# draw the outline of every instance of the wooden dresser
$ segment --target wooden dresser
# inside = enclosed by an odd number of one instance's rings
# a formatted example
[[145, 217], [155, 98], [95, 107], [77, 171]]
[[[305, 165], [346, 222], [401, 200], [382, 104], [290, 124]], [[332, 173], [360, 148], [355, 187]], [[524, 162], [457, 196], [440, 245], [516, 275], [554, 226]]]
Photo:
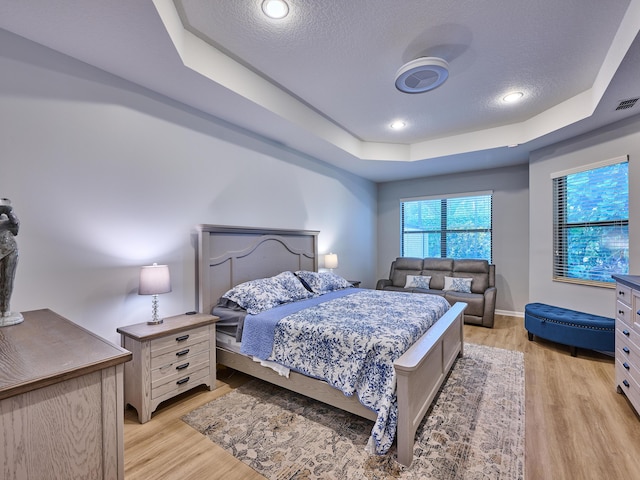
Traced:
[[118, 328], [117, 332], [121, 334], [121, 345], [133, 353], [133, 360], [125, 366], [125, 402], [136, 409], [140, 423], [147, 422], [160, 403], [196, 386], [204, 384], [213, 389], [216, 383], [216, 358], [215, 323], [219, 317], [205, 314], [184, 315], [165, 318], [162, 324], [151, 325], [144, 323]]
[[91, 333], [48, 309], [24, 312], [24, 323], [0, 328], [0, 469], [0, 479], [124, 479], [123, 416], [123, 364], [131, 359], [131, 353]]
[[618, 393], [625, 393], [635, 410], [640, 413], [640, 276], [622, 275], [614, 275], [613, 277], [616, 281], [616, 303], [615, 364], [616, 384]]

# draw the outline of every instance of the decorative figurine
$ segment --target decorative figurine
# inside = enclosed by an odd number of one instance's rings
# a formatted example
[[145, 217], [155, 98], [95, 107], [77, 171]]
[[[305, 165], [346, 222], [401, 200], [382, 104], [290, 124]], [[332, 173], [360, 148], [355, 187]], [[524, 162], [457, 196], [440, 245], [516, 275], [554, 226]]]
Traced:
[[8, 198], [0, 198], [0, 327], [17, 324], [23, 321], [22, 313], [10, 311], [10, 303], [18, 260], [18, 247], [15, 238], [18, 234], [19, 228], [19, 221]]

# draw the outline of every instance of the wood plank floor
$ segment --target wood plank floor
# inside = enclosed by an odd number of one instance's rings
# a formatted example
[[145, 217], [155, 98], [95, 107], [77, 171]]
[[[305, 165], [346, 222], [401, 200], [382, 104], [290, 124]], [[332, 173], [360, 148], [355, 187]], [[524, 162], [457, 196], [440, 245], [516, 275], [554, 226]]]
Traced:
[[[640, 420], [624, 396], [616, 393], [613, 358], [594, 352], [579, 350], [577, 358], [571, 357], [567, 347], [542, 340], [528, 341], [522, 318], [497, 315], [494, 329], [465, 325], [465, 342], [525, 352], [526, 427], [525, 452], [526, 480], [623, 479], [637, 478], [640, 455]], [[218, 389], [210, 392], [203, 388], [194, 390], [162, 404], [145, 425], [138, 424], [135, 410], [129, 407], [125, 415], [125, 476], [126, 480], [170, 479], [201, 479], [250, 480], [263, 478], [181, 421], [181, 416], [199, 406], [225, 394], [246, 380], [241, 374], [228, 375], [229, 371], [219, 371]]]

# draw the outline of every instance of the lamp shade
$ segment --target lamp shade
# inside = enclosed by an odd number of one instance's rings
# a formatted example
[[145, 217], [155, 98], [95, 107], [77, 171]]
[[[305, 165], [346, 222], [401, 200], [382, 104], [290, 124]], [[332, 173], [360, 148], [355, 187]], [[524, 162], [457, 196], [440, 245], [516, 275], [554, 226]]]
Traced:
[[337, 254], [331, 253], [327, 254], [326, 254], [324, 259], [325, 261], [325, 268], [330, 269], [334, 269], [338, 267], [338, 258]]
[[139, 290], [139, 295], [156, 295], [171, 292], [170, 273], [167, 265], [158, 265], [154, 263], [152, 266], [143, 266], [140, 271]]

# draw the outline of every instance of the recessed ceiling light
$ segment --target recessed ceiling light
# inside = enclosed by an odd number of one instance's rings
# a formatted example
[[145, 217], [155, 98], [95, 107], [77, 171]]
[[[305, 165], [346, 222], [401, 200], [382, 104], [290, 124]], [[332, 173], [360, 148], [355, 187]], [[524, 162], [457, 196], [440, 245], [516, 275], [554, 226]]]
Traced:
[[503, 101], [507, 103], [514, 103], [522, 99], [525, 93], [518, 91], [515, 92], [512, 92], [508, 94], [503, 97]]
[[390, 125], [390, 128], [397, 130], [404, 129], [402, 128], [406, 127], [406, 123], [404, 121], [400, 120], [395, 120], [397, 121], [393, 121]]
[[269, 17], [273, 19], [281, 19], [287, 16], [289, 12], [289, 7], [287, 3], [283, 0], [264, 0], [262, 4], [262, 9], [265, 14]]

